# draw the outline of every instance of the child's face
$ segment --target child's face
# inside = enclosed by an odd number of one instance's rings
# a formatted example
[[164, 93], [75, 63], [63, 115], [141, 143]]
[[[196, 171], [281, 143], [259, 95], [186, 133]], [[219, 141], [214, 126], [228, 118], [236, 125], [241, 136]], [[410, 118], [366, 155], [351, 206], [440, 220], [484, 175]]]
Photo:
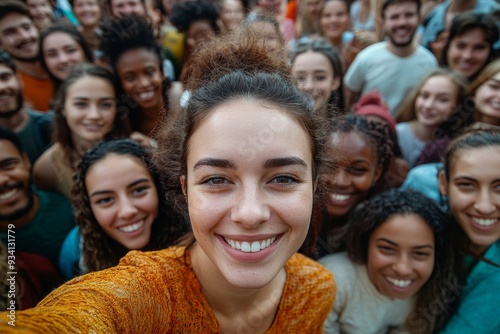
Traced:
[[370, 280], [380, 293], [390, 298], [407, 299], [415, 295], [427, 281], [431, 275], [434, 267], [435, 255], [435, 238], [432, 230], [426, 222], [419, 216], [415, 214], [402, 215], [398, 214], [391, 216], [374, 230], [369, 238], [368, 251], [367, 270]]
[[328, 214], [332, 217], [340, 217], [346, 215], [354, 206], [363, 201], [371, 188], [375, 185], [381, 174], [382, 169], [379, 165], [376, 150], [371, 143], [367, 142], [364, 136], [356, 131], [346, 133], [334, 133], [331, 137], [328, 150], [328, 155], [333, 158], [336, 166], [336, 170], [330, 174], [322, 175], [327, 185], [328, 198], [326, 203]]
[[500, 239], [500, 172], [498, 167], [500, 163], [500, 146], [493, 146], [480, 148], [466, 149], [457, 152], [450, 169], [449, 181], [444, 180], [444, 175], [440, 175], [440, 187], [441, 193], [448, 196], [450, 209], [455, 219], [472, 243], [472, 251], [478, 255], [483, 253], [487, 248]]
[[200, 121], [187, 146], [187, 175], [180, 179], [186, 196], [192, 228], [197, 241], [192, 253], [193, 260], [203, 264], [203, 270], [233, 286], [251, 288], [260, 288], [270, 283], [283, 268], [288, 259], [299, 249], [307, 234], [312, 210], [313, 198], [312, 155], [310, 138], [299, 123], [283, 111], [265, 102], [243, 99], [227, 102], [217, 107]]
[[330, 97], [333, 91], [337, 90], [340, 84], [339, 77], [336, 77], [332, 65], [326, 56], [319, 52], [315, 52], [310, 50], [297, 56], [292, 66], [292, 71], [297, 83], [298, 88], [312, 98], [314, 102], [314, 108], [315, 112], [322, 110], [327, 106]]
[[451, 115], [455, 109], [458, 96], [458, 89], [451, 79], [446, 76], [441, 75], [437, 76], [434, 76], [427, 79], [420, 89], [415, 102], [415, 109], [417, 120], [425, 126], [433, 128], [437, 127], [443, 123], [449, 115]]

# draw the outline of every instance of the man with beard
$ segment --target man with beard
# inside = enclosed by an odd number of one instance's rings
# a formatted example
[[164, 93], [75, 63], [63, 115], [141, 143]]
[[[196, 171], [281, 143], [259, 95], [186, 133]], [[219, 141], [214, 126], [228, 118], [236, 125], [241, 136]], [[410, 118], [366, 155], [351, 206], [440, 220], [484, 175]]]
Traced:
[[420, 79], [429, 71], [439, 65], [431, 52], [412, 41], [419, 23], [419, 17], [420, 4], [419, 0], [384, 0], [382, 7], [383, 26], [387, 36], [387, 41], [376, 43], [368, 47], [359, 53], [347, 71], [344, 77], [344, 102], [347, 110], [351, 107], [359, 95], [377, 89], [390, 108], [390, 112], [394, 115], [408, 92], [417, 85]]
[[19, 140], [13, 132], [0, 126], [0, 240], [6, 244], [14, 242], [16, 252], [25, 252], [43, 255], [57, 267], [61, 245], [69, 231], [75, 226], [71, 205], [65, 197], [56, 193], [32, 190], [30, 162], [23, 150]]
[[49, 110], [49, 104], [53, 94], [53, 86], [46, 71], [41, 67], [39, 55], [39, 33], [35, 25], [30, 17], [29, 11], [25, 4], [17, 0], [2, 0], [0, 3], [0, 47], [11, 55], [18, 70], [18, 74], [23, 83], [24, 89], [24, 101], [35, 109], [41, 111], [45, 111]]
[[16, 73], [16, 67], [9, 54], [4, 51], [0, 51], [0, 125], [7, 128], [16, 133], [32, 164], [51, 144], [51, 136], [53, 113], [44, 114], [34, 111], [29, 108], [23, 106], [23, 96], [21, 83]]

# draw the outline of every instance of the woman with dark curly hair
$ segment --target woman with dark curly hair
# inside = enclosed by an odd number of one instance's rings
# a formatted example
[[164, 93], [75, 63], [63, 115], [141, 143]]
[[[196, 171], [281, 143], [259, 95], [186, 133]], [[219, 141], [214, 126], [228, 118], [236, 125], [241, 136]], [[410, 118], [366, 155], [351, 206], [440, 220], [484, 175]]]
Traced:
[[435, 202], [414, 191], [389, 190], [374, 197], [355, 210], [349, 223], [346, 239], [347, 252], [330, 255], [319, 260], [335, 275], [338, 286], [338, 293], [332, 310], [325, 324], [325, 333], [386, 333], [399, 330], [411, 333], [431, 333], [440, 326], [449, 313], [452, 299], [456, 299], [458, 292], [454, 259], [454, 252], [452, 251], [448, 216], [442, 212]]
[[392, 152], [392, 141], [389, 134], [389, 127], [386, 123], [371, 121], [364, 116], [352, 114], [347, 115], [328, 120], [328, 128], [329, 136], [326, 142], [326, 158], [328, 162], [320, 172], [319, 185], [323, 199], [323, 208], [314, 214], [312, 228], [318, 229], [311, 234], [312, 239], [308, 239], [308, 246], [314, 246], [313, 249], [302, 248], [304, 253], [316, 258], [342, 250], [345, 246], [344, 234], [347, 222], [350, 214], [356, 206], [372, 196], [375, 191], [383, 191], [383, 187], [378, 187], [380, 179], [387, 172]]
[[[193, 233], [177, 246], [154, 252], [132, 251], [122, 258], [118, 266], [81, 276], [56, 289], [33, 309], [16, 312], [16, 330], [46, 332], [155, 333], [322, 333], [324, 322], [333, 304], [335, 285], [332, 274], [322, 266], [297, 252], [307, 235], [312, 209], [316, 202], [316, 182], [323, 158], [323, 134], [321, 121], [314, 114], [306, 96], [292, 83], [290, 70], [285, 60], [275, 58], [258, 42], [231, 35], [226, 39], [214, 39], [196, 53], [188, 87], [192, 93], [186, 111], [166, 125], [159, 138], [159, 147], [155, 155], [167, 201], [176, 212], [189, 220]], [[0, 312], [0, 332], [11, 333], [5, 314]]]
[[183, 225], [178, 218], [174, 216], [165, 201], [158, 170], [152, 161], [149, 153], [137, 143], [128, 138], [101, 142], [85, 153], [80, 163], [72, 193], [72, 199], [76, 221], [79, 227], [70, 232], [63, 245], [60, 258], [60, 270], [67, 279], [91, 271], [101, 270], [117, 265], [120, 259], [131, 249], [150, 250], [157, 250], [169, 247], [187, 231], [187, 224]]
[[113, 19], [107, 24], [102, 26], [101, 47], [104, 57], [119, 78], [118, 109], [127, 116], [132, 130], [151, 136], [155, 134], [158, 126], [173, 109], [169, 104], [168, 91], [171, 85], [164, 73], [164, 65], [162, 49], [157, 42], [153, 34], [152, 28], [145, 18], [135, 15], [129, 15]]

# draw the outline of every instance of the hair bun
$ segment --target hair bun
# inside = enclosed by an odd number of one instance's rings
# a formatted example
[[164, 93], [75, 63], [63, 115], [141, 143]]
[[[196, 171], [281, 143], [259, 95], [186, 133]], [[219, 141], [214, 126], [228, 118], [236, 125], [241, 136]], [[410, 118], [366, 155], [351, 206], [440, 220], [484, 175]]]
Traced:
[[249, 31], [236, 33], [215, 37], [198, 47], [193, 55], [191, 65], [189, 68], [187, 78], [187, 86], [189, 90], [195, 90], [201, 87], [205, 84], [217, 80], [228, 73], [236, 71], [242, 72], [246, 74], [263, 73], [277, 74], [291, 80], [291, 70], [285, 58], [276, 57], [276, 53], [268, 51], [265, 47], [263, 41]]

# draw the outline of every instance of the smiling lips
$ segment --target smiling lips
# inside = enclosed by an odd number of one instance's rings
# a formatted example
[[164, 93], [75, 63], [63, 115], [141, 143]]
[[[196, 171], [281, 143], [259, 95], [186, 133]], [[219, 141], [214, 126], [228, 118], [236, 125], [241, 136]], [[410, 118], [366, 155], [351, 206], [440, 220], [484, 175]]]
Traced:
[[0, 194], [0, 200], [7, 200], [11, 198], [18, 192], [19, 188], [16, 187], [9, 190], [5, 191], [2, 190]]
[[119, 230], [126, 233], [130, 233], [134, 232], [138, 230], [144, 226], [145, 222], [146, 221], [142, 220], [140, 221], [129, 225], [118, 227], [118, 231]]
[[412, 280], [400, 280], [393, 278], [390, 277], [386, 277], [386, 280], [390, 283], [398, 288], [407, 288], [412, 282]]
[[273, 244], [276, 239], [276, 235], [275, 237], [268, 238], [263, 240], [250, 242], [244, 241], [238, 241], [234, 240], [224, 237], [224, 239], [228, 245], [229, 245], [233, 248], [241, 251], [247, 253], [251, 253], [249, 252], [255, 253], [260, 251], [268, 247], [272, 244]]
[[492, 229], [499, 221], [499, 219], [497, 218], [485, 219], [486, 218], [471, 217], [472, 223], [481, 229]]

